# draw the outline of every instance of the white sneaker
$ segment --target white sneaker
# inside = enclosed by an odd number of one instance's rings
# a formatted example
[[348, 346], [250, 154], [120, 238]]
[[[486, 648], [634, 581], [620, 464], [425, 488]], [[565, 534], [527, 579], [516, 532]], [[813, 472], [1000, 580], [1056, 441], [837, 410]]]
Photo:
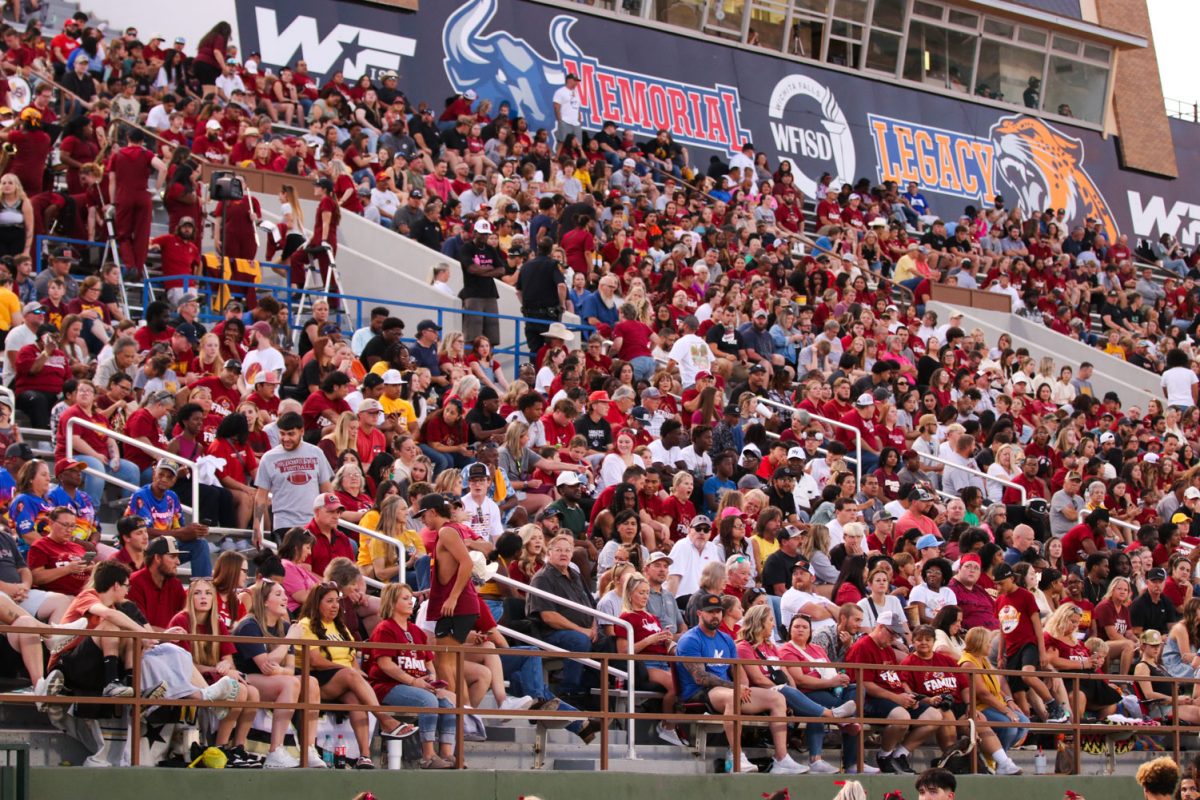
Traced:
[[771, 774], [804, 774], [809, 772], [809, 767], [800, 763], [795, 761], [789, 754], [780, 759], [774, 759], [770, 770]]
[[97, 753], [88, 756], [83, 762], [82, 766], [92, 768], [105, 768], [112, 767], [111, 761]]
[[509, 696], [497, 707], [501, 710], [527, 710], [536, 702], [533, 697], [525, 696]]
[[[231, 676], [225, 676], [216, 682], [204, 688], [201, 693], [204, 701], [233, 701], [239, 696], [240, 686], [236, 679]], [[230, 709], [226, 707], [214, 707], [210, 709], [216, 719], [221, 720], [227, 716]]]
[[686, 747], [686, 745], [679, 736], [676, 728], [668, 728], [661, 722], [656, 725], [656, 734], [662, 740], [679, 747]]
[[[287, 769], [296, 768], [300, 766], [299, 760], [289, 754], [285, 749], [281, 747], [270, 752], [263, 761], [263, 767], [266, 769]], [[317, 758], [318, 763], [322, 763], [320, 758]]]
[[[47, 648], [51, 654], [57, 653], [65, 647], [77, 637], [69, 634], [57, 634], [44, 637], [44, 641]], [[86, 629], [88, 622], [86, 616], [70, 623], [53, 625], [53, 627], [66, 628], [80, 630]]]
[[1010, 759], [1006, 763], [998, 765], [995, 774], [1000, 775], [1022, 775], [1022, 769]]
[[[740, 760], [740, 768], [739, 772], [742, 774], [754, 774], [759, 772], [758, 767], [751, 762], [743, 750]], [[732, 773], [732, 753], [726, 759], [725, 764], [727, 772]]]
[[838, 769], [824, 759], [817, 759], [810, 762], [808, 771], [812, 774], [833, 774], [838, 772]]
[[854, 716], [857, 708], [855, 701], [851, 700], [831, 709], [835, 718], [846, 718]]
[[[59, 670], [53, 670], [39, 679], [34, 688], [34, 694], [41, 696], [53, 696], [61, 694], [64, 687], [64, 674]], [[43, 703], [36, 703], [37, 710], [46, 713], [50, 707]], [[52, 707], [61, 713], [66, 708], [58, 705]]]
[[863, 769], [860, 773], [856, 766], [852, 766], [845, 770], [846, 774], [879, 774], [880, 770], [876, 767], [868, 763], [864, 763]]
[[325, 769], [327, 766], [323, 759], [321, 754], [315, 746], [309, 746], [308, 751], [308, 768], [314, 768]]

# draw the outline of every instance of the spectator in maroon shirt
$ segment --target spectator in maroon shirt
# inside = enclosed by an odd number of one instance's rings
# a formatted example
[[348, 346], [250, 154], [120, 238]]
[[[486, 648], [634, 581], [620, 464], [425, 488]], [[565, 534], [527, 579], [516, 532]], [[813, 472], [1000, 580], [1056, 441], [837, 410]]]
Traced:
[[338, 529], [338, 523], [345, 506], [337, 494], [331, 492], [318, 495], [313, 503], [313, 518], [304, 528], [315, 537], [308, 560], [312, 570], [317, 575], [323, 575], [327, 566], [334, 558], [345, 557], [353, 561], [356, 557], [353, 547], [348, 537]]
[[178, 549], [176, 537], [163, 535], [150, 542], [145, 551], [145, 566], [131, 575], [128, 599], [136, 604], [150, 625], [156, 630], [164, 630], [169, 627], [171, 619], [184, 608], [186, 593], [176, 573], [180, 562], [187, 559], [190, 555]]

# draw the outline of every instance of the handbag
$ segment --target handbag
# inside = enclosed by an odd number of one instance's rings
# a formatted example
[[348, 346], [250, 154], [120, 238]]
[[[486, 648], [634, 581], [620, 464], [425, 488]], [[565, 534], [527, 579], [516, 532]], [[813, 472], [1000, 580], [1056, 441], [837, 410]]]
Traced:
[[[781, 668], [769, 664], [764, 667], [768, 676], [775, 685], [788, 685], [788, 680], [786, 675]], [[757, 658], [763, 660], [768, 660], [757, 647], [753, 649]]]

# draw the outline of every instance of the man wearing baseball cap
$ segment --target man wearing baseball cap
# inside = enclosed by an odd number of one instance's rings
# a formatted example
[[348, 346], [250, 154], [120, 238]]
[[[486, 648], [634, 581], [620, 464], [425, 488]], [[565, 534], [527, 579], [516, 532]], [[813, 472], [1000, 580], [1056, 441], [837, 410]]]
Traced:
[[[208, 527], [195, 521], [187, 525], [182, 524], [183, 511], [181, 502], [173, 489], [182, 466], [172, 459], [162, 458], [155, 464], [154, 473], [149, 485], [142, 487], [130, 497], [125, 515], [148, 519], [152, 538], [168, 533], [176, 539], [176, 547], [188, 553], [193, 577], [210, 577], [212, 573], [211, 557], [207, 540]], [[194, 509], [193, 518], [197, 518]]]
[[[894, 626], [902, 621], [895, 618], [895, 612], [885, 609], [880, 612], [873, 627], [850, 647], [844, 658], [847, 663], [869, 665], [874, 668], [861, 670], [861, 679], [867, 696], [861, 712], [866, 718], [938, 720], [943, 716], [939, 710], [922, 703], [911, 690], [899, 671], [888, 668], [899, 664], [892, 646]], [[911, 751], [922, 744], [937, 729], [932, 727], [889, 725], [884, 729], [876, 762], [880, 772], [887, 774], [916, 774], [907, 760]]]
[[564, 471], [559, 473], [556, 479], [556, 490], [559, 498], [545, 508], [561, 513], [561, 526], [578, 539], [583, 539], [588, 525], [588, 513], [580, 501], [583, 495], [583, 484], [576, 472]]
[[162, 535], [150, 542], [146, 549], [144, 566], [131, 575], [128, 599], [136, 604], [149, 624], [156, 630], [164, 630], [170, 626], [171, 619], [184, 608], [186, 593], [177, 573], [180, 562], [187, 560], [188, 554], [179, 549], [177, 540], [172, 535]]
[[498, 313], [498, 290], [496, 286], [496, 278], [505, 278], [508, 274], [506, 262], [497, 246], [489, 243], [493, 234], [491, 226], [486, 219], [481, 218], [475, 224], [473, 237], [463, 245], [459, 259], [463, 269], [463, 287], [459, 293], [463, 308], [462, 331], [468, 343], [481, 335], [486, 335], [494, 348], [500, 346], [500, 321], [496, 316], [483, 317], [469, 312], [482, 312], [493, 315]]
[[1131, 631], [1136, 636], [1145, 631], [1152, 630], [1164, 635], [1169, 631], [1171, 625], [1180, 619], [1174, 605], [1164, 594], [1165, 582], [1167, 578], [1167, 571], [1161, 567], [1154, 567], [1146, 572], [1146, 588], [1131, 605], [1129, 610]]
[[913, 488], [909, 496], [909, 507], [896, 523], [896, 531], [902, 535], [911, 529], [917, 529], [923, 535], [939, 536], [939, 532], [937, 526], [932, 518], [926, 515], [931, 510], [935, 499], [933, 494], [926, 488], [918, 486]]
[[[712, 713], [724, 715], [734, 713], [734, 696], [731, 666], [726, 664], [698, 662], [684, 663], [677, 673], [679, 680], [679, 696], [685, 703], [704, 702]], [[732, 639], [720, 629], [724, 613], [720, 596], [706, 593], [697, 599], [698, 625], [685, 633], [678, 641], [676, 655], [710, 660], [736, 657], [736, 648]], [[739, 710], [745, 714], [766, 713], [773, 717], [781, 717], [787, 714], [787, 703], [780, 692], [760, 687], [748, 687], [744, 686]], [[797, 762], [787, 753], [787, 726], [785, 722], [771, 722], [769, 727], [774, 747], [774, 761], [771, 768], [772, 774], [801, 774], [809, 770]], [[736, 771], [755, 773], [757, 768], [742, 751]], [[727, 740], [734, 741], [733, 723], [724, 723]]]
[[[1031, 592], [1018, 585], [1011, 566], [1002, 562], [993, 571], [993, 578], [1000, 593], [995, 602], [995, 609], [999, 624], [1004, 668], [1032, 672], [1048, 668], [1049, 664], [1038, 605]], [[1021, 706], [1026, 707], [1026, 692], [1031, 689], [1046, 706], [1048, 722], [1065, 722], [1070, 716], [1057, 701], [1043, 680], [1032, 676], [1010, 676], [1009, 681], [1010, 687]]]
[[[842, 415], [839, 421], [858, 431], [861, 441], [863, 462], [862, 473], [873, 472], [878, 465], [878, 457], [883, 445], [876, 426], [877, 411], [873, 395], [867, 391], [858, 395], [851, 410]], [[836, 438], [847, 448], [847, 452], [853, 452], [856, 445], [856, 438], [852, 432], [842, 428], [837, 428]]]
[[350, 540], [338, 527], [341, 512], [345, 510], [344, 505], [336, 493], [326, 492], [318, 495], [312, 503], [313, 517], [305, 527], [315, 538], [309, 558], [309, 564], [316, 575], [323, 575], [326, 567], [334, 558], [343, 557], [354, 560], [356, 556]]
[[982, 571], [980, 557], [974, 553], [968, 553], [960, 559], [958, 571], [948, 584], [956, 598], [957, 604], [963, 612], [962, 626], [967, 629], [980, 625], [994, 632], [1000, 625], [995, 612], [995, 604], [991, 596], [978, 582]]
[[613, 441], [611, 426], [607, 419], [611, 398], [605, 390], [594, 391], [588, 396], [587, 413], [579, 416], [575, 421], [574, 425], [576, 433], [585, 437], [588, 441], [588, 452], [594, 456], [601, 456], [608, 451]]
[[717, 545], [710, 541], [713, 527], [711, 519], [704, 515], [696, 515], [689, 521], [686, 537], [675, 542], [669, 555], [671, 562], [666, 588], [676, 597], [683, 602], [698, 590], [700, 574], [706, 564], [724, 561]]

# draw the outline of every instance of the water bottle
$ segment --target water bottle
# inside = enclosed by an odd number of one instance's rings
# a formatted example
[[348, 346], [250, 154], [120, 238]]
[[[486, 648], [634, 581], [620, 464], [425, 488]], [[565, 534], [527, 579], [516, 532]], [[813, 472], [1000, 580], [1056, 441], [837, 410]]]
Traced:
[[329, 768], [334, 768], [334, 753], [330, 734], [326, 734], [323, 741], [322, 748], [322, 757], [326, 767]]
[[343, 769], [347, 768], [346, 755], [346, 747], [343, 735], [339, 734], [337, 738], [337, 744], [334, 753], [334, 761], [336, 769]]

